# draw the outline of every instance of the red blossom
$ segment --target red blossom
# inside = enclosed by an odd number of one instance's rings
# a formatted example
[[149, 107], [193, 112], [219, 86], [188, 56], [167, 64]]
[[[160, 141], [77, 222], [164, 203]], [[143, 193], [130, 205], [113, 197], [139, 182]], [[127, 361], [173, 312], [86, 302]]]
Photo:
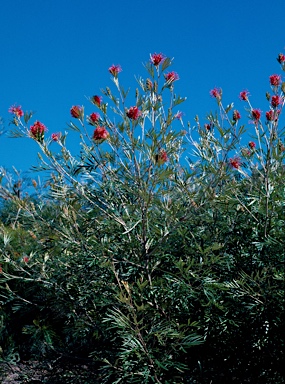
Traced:
[[97, 123], [99, 121], [100, 117], [99, 113], [91, 113], [93, 114], [89, 114], [91, 115], [87, 118], [89, 122], [89, 124], [93, 125]]
[[151, 61], [153, 65], [157, 66], [165, 60], [165, 56], [161, 53], [155, 53], [150, 55]]
[[241, 117], [240, 112], [238, 110], [234, 110], [233, 113], [233, 119], [235, 122], [239, 120]]
[[80, 106], [72, 106], [72, 109], [71, 107], [70, 112], [73, 118], [77, 118], [78, 119], [82, 117], [83, 112], [83, 108]]
[[273, 108], [275, 108], [279, 106], [281, 103], [282, 105], [283, 100], [282, 97], [278, 96], [279, 95], [274, 95], [273, 97], [272, 95], [271, 104]]
[[255, 142], [251, 141], [248, 143], [248, 144], [251, 149], [254, 149], [256, 146]]
[[213, 122], [209, 122], [211, 123], [205, 123], [204, 126], [207, 131], [210, 131], [214, 126]]
[[126, 113], [127, 117], [128, 117], [133, 120], [137, 120], [140, 115], [141, 115], [141, 111], [137, 108], [139, 107], [134, 106], [132, 107], [130, 107], [128, 111]]
[[0, 274], [3, 273], [2, 265], [0, 265]]
[[51, 136], [51, 140], [56, 142], [57, 141], [61, 138], [61, 132], [56, 132], [58, 133], [52, 133]]
[[280, 53], [277, 58], [277, 61], [281, 64], [285, 62], [285, 55], [281, 53]]
[[22, 260], [24, 261], [22, 262], [28, 263], [29, 259], [29, 257], [28, 256], [24, 256]]
[[222, 93], [222, 89], [220, 88], [215, 87], [214, 89], [210, 90], [210, 95], [214, 98], [221, 99]]
[[266, 112], [266, 117], [267, 121], [273, 121], [273, 120], [277, 121], [278, 115], [280, 114], [280, 110], [274, 110], [276, 111], [271, 110]]
[[163, 149], [161, 149], [159, 153], [159, 154], [156, 155], [156, 161], [158, 165], [161, 165], [167, 162], [168, 160], [167, 152]]
[[118, 73], [119, 73], [123, 70], [122, 69], [120, 65], [114, 65], [114, 64], [110, 67], [109, 68], [109, 72], [115, 77], [117, 77]]
[[94, 131], [93, 136], [93, 140], [97, 143], [101, 143], [106, 140], [109, 136], [109, 132], [107, 131], [105, 127], [97, 127]]
[[30, 133], [32, 137], [40, 142], [42, 141], [44, 137], [44, 133], [46, 130], [46, 128], [44, 124], [38, 121], [36, 121], [30, 128]]
[[13, 105], [15, 106], [11, 106], [8, 111], [10, 112], [8, 113], [13, 113], [15, 116], [19, 118], [23, 116], [24, 114], [23, 110], [22, 110], [21, 106], [19, 106]]
[[249, 93], [247, 90], [243, 90], [245, 91], [240, 92], [239, 96], [240, 100], [245, 101], [249, 100], [248, 99]]
[[272, 86], [279, 86], [281, 83], [281, 76], [276, 74], [273, 74], [275, 75], [272, 75], [269, 77], [270, 83]]
[[100, 107], [102, 101], [102, 97], [100, 96], [95, 95], [95, 97], [94, 95], [91, 99], [91, 102], [97, 106]]
[[233, 157], [235, 158], [231, 158], [230, 157], [229, 162], [232, 168], [238, 169], [240, 167], [241, 163], [241, 161], [239, 157]]
[[253, 120], [257, 121], [259, 120], [261, 116], [261, 112], [260, 109], [252, 109], [251, 113]]
[[179, 76], [176, 72], [172, 71], [173, 72], [170, 72], [166, 74], [164, 74], [164, 76], [167, 82], [171, 83], [177, 80], [179, 80]]

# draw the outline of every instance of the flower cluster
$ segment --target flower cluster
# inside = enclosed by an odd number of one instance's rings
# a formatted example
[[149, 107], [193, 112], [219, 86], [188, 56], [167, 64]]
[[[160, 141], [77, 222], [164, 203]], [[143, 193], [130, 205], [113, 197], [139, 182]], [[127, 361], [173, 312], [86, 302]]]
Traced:
[[234, 110], [233, 113], [233, 119], [235, 122], [239, 120], [240, 118], [241, 120], [241, 116], [239, 111], [238, 110]]
[[257, 122], [259, 121], [261, 116], [261, 112], [260, 109], [252, 109], [251, 113], [252, 119], [255, 121], [253, 122]]
[[30, 128], [30, 135], [36, 140], [40, 142], [42, 142], [44, 138], [44, 132], [47, 130], [44, 124], [38, 121], [36, 121]]
[[21, 106], [17, 106], [13, 105], [15, 106], [11, 106], [8, 111], [13, 114], [18, 118], [22, 117], [24, 114], [23, 110], [22, 110]]
[[273, 95], [275, 96], [272, 96], [271, 103], [272, 107], [275, 108], [276, 108], [283, 103], [283, 98], [277, 95]]
[[109, 72], [115, 77], [119, 76], [118, 75], [122, 70], [121, 66], [119, 65], [114, 65], [114, 64], [110, 67], [109, 68]]
[[139, 107], [134, 106], [132, 107], [130, 107], [128, 111], [126, 113], [127, 117], [133, 120], [137, 120], [140, 115], [141, 115], [141, 111], [137, 108]]
[[248, 143], [248, 144], [251, 149], [253, 150], [256, 146], [255, 142], [251, 141]]
[[279, 86], [281, 83], [281, 76], [276, 74], [272, 75], [269, 77], [270, 81], [270, 85], [275, 86]]
[[240, 166], [241, 165], [241, 161], [239, 157], [233, 157], [235, 158], [230, 158], [229, 161], [230, 166], [233, 168], [238, 169]]
[[248, 101], [249, 92], [247, 90], [243, 90], [245, 91], [240, 92], [239, 96], [240, 100], [244, 101]]
[[285, 63], [285, 55], [281, 53], [280, 53], [277, 58], [277, 61], [281, 64]]
[[93, 136], [93, 140], [98, 144], [103, 142], [104, 141], [110, 136], [108, 131], [107, 131], [105, 127], [102, 127], [98, 126], [94, 131]]
[[56, 141], [60, 140], [61, 136], [61, 132], [56, 132], [58, 133], [52, 133], [51, 136], [51, 140], [56, 142]]
[[91, 113], [93, 114], [89, 114], [91, 115], [87, 117], [87, 119], [90, 125], [96, 125], [99, 121], [100, 117], [99, 113]]
[[101, 106], [102, 98], [103, 97], [99, 96], [96, 95], [91, 98], [91, 102], [98, 107], [99, 107]]
[[71, 116], [74, 118], [78, 119], [82, 118], [83, 114], [83, 107], [79, 106], [72, 106], [72, 108], [70, 110]]
[[153, 65], [157, 66], [162, 63], [165, 59], [165, 56], [161, 53], [155, 53], [150, 55], [150, 59]]
[[168, 83], [172, 83], [177, 80], [179, 80], [179, 76], [176, 72], [172, 71], [173, 72], [170, 72], [166, 74], [164, 74], [165, 79]]
[[280, 110], [274, 110], [276, 111], [271, 110], [266, 112], [266, 117], [267, 121], [277, 121], [278, 117], [280, 113]]
[[220, 100], [222, 96], [222, 89], [220, 88], [215, 87], [214, 89], [210, 90], [210, 94], [212, 97], [217, 99]]

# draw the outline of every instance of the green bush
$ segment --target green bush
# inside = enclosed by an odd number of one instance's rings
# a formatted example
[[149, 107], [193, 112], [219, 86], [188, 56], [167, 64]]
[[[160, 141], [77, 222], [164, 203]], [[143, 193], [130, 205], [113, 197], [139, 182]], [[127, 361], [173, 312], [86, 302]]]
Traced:
[[[282, 334], [284, 323], [284, 203], [285, 199], [284, 168], [284, 131], [281, 127], [281, 114], [284, 103], [284, 84], [276, 74], [270, 77], [272, 95], [266, 94], [270, 107], [264, 123], [259, 111], [251, 106], [247, 92], [240, 92], [256, 135], [245, 146], [246, 127], [240, 124], [240, 114], [232, 105], [223, 107], [221, 88], [212, 90], [211, 94], [217, 101], [218, 113], [208, 115], [205, 126], [196, 117], [196, 127], [185, 130], [181, 113], [176, 109], [185, 99], [175, 94], [174, 89], [178, 75], [173, 71], [167, 72], [172, 60], [153, 54], [151, 62], [145, 65], [148, 75], [146, 80], [139, 78], [132, 105], [130, 97], [119, 82], [120, 67], [110, 67], [115, 89], [102, 90], [104, 101], [98, 96], [89, 97], [92, 105], [99, 110], [85, 117], [83, 106], [72, 106], [69, 128], [77, 132], [81, 145], [80, 156], [73, 156], [68, 148], [68, 134], [55, 133], [48, 137], [43, 124], [38, 121], [28, 128], [31, 115], [14, 106], [14, 137], [28, 136], [37, 141], [40, 149], [41, 167], [47, 178], [44, 192], [33, 180], [28, 194], [23, 194], [21, 179], [15, 180], [3, 169], [0, 187], [0, 195], [3, 199], [0, 230], [2, 242], [0, 285], [2, 325], [0, 335], [2, 360], [42, 358], [49, 360], [82, 358], [99, 364], [101, 383], [227, 383], [232, 382], [281, 383], [284, 354], [284, 340]], [[92, 135], [86, 122], [94, 128]], [[281, 55], [278, 62], [284, 67]]]

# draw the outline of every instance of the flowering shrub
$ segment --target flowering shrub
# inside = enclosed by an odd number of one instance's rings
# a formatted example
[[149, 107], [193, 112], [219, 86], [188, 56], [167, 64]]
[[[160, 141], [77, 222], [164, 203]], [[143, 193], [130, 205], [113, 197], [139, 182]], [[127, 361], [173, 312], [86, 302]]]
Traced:
[[[3, 199], [0, 232], [2, 240], [0, 261], [1, 317], [4, 324], [0, 333], [1, 345], [5, 359], [18, 352], [22, 358], [38, 357], [55, 359], [84, 357], [89, 363], [97, 361], [96, 372], [101, 383], [209, 383], [252, 382], [281, 383], [284, 343], [281, 337], [284, 321], [284, 167], [285, 149], [281, 120], [284, 103], [284, 85], [281, 75], [270, 75], [267, 111], [264, 118], [260, 109], [252, 106], [249, 91], [242, 91], [239, 97], [246, 107], [251, 133], [249, 141], [240, 112], [231, 104], [224, 106], [222, 88], [215, 88], [209, 92], [218, 108], [218, 113], [210, 113], [201, 125], [197, 116], [195, 126], [185, 131], [182, 112], [176, 109], [185, 99], [175, 93], [175, 81], [180, 78], [175, 71], [166, 72], [173, 62], [162, 54], [153, 53], [146, 65], [147, 79], [139, 78], [134, 100], [122, 87], [119, 80], [120, 65], [109, 68], [115, 88], [114, 92], [108, 87], [102, 91], [103, 96], [90, 96], [91, 107], [101, 110], [84, 116], [85, 107], [73, 106], [69, 112], [74, 119], [68, 126], [80, 134], [81, 151], [79, 156], [73, 156], [68, 149], [68, 136], [54, 133], [48, 138], [43, 124], [37, 121], [29, 129], [27, 124], [32, 115], [19, 113], [18, 106], [9, 111], [15, 115], [13, 136], [30, 136], [38, 141], [42, 162], [39, 168], [50, 174], [43, 190], [34, 179], [31, 184], [36, 194], [24, 195], [22, 180], [15, 181], [4, 169], [1, 174], [0, 195]], [[280, 53], [277, 60], [284, 67], [283, 57]]]

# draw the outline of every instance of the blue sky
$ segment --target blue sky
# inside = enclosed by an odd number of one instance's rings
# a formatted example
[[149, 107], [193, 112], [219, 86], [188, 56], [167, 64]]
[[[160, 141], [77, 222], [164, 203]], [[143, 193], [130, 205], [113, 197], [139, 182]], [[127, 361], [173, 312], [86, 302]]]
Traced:
[[[184, 114], [184, 121], [193, 124], [197, 114], [202, 122], [208, 112], [216, 110], [216, 103], [209, 95], [209, 91], [216, 86], [223, 89], [224, 104], [235, 103], [235, 107], [242, 112], [245, 105], [238, 99], [239, 92], [244, 89], [250, 90], [252, 105], [264, 111], [268, 108], [264, 94], [269, 88], [268, 76], [281, 71], [275, 57], [281, 52], [285, 53], [285, 37], [284, 26], [285, 0], [241, 0], [237, 1], [223, 0], [124, 0], [118, 1], [76, 0], [2, 0], [0, 18], [0, 43], [1, 51], [0, 74], [0, 113], [8, 130], [11, 117], [7, 109], [14, 104], [20, 104], [24, 110], [35, 110], [34, 120], [39, 120], [45, 124], [50, 132], [65, 131], [70, 118], [71, 105], [85, 105], [88, 113], [94, 112], [85, 97], [100, 93], [100, 89], [111, 84], [108, 68], [113, 64], [119, 64], [124, 68], [119, 78], [126, 88], [131, 85], [134, 92], [136, 84], [133, 76], [147, 77], [142, 64], [149, 60], [149, 53], [160, 52], [175, 58], [173, 68], [181, 78], [175, 85], [176, 93], [187, 97], [187, 101], [180, 108]], [[26, 171], [32, 165], [37, 163], [37, 145], [32, 139], [11, 139], [1, 135], [0, 140], [0, 166], [10, 169], [13, 165], [19, 170]]]

